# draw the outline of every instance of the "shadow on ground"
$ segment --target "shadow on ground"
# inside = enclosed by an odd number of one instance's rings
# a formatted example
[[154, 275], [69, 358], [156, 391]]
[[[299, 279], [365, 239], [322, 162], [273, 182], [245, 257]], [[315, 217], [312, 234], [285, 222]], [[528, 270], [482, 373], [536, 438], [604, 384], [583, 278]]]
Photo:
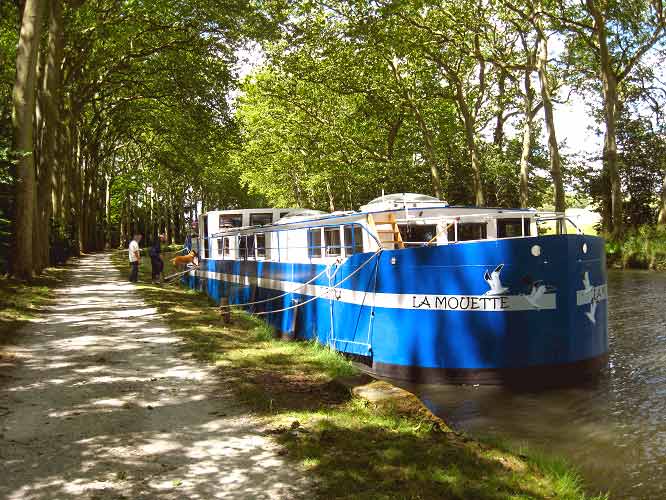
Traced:
[[107, 254], [82, 258], [76, 267], [67, 271], [66, 284], [56, 291], [49, 290], [50, 305], [39, 321], [23, 326], [14, 351], [23, 363], [10, 371], [4, 369], [0, 397], [0, 497], [10, 499], [92, 498], [101, 499], [287, 498], [306, 496], [310, 484], [298, 468], [288, 467], [277, 446], [238, 400], [228, 381], [216, 375], [211, 368], [180, 352], [180, 340], [129, 283], [120, 280]]

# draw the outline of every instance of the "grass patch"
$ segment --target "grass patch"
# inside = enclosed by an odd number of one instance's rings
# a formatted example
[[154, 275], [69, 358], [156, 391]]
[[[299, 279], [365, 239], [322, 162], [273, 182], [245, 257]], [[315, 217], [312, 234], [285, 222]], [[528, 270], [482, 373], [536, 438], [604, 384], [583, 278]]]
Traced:
[[3, 277], [0, 278], [0, 346], [5, 345], [13, 340], [17, 331], [26, 323], [36, 318], [43, 307], [52, 300], [52, 288], [62, 285], [65, 268], [50, 268], [45, 270], [43, 274], [29, 283]]
[[[374, 402], [356, 395], [340, 382], [340, 378], [358, 375], [350, 362], [340, 355], [317, 343], [284, 341], [274, 338], [272, 331], [260, 320], [240, 312], [233, 312], [231, 325], [224, 325], [208, 296], [174, 285], [150, 285], [149, 265], [144, 265], [140, 272], [139, 291], [151, 305], [157, 307], [174, 332], [184, 339], [186, 350], [199, 359], [216, 365], [223, 381], [258, 416], [263, 419], [292, 461], [299, 463], [316, 482], [317, 493], [320, 498], [370, 499], [427, 498], [491, 500], [520, 499], [549, 499], [582, 500], [588, 498], [582, 490], [580, 479], [568, 466], [513, 451], [497, 443], [474, 440], [454, 432], [432, 415], [411, 395]], [[125, 252], [113, 256], [119, 270], [127, 270]]]

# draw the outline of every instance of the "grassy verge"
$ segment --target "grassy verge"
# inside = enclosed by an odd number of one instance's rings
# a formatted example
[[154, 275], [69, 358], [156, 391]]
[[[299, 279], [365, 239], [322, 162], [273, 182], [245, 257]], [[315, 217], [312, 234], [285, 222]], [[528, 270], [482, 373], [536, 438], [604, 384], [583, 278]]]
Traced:
[[49, 268], [40, 276], [29, 283], [6, 278], [0, 278], [0, 353], [3, 345], [12, 341], [19, 328], [27, 322], [36, 319], [41, 307], [45, 305], [51, 300], [52, 294], [51, 289], [62, 283], [64, 268]]
[[[315, 343], [281, 341], [273, 338], [271, 330], [262, 322], [242, 313], [234, 313], [232, 325], [224, 325], [206, 295], [176, 286], [150, 286], [149, 265], [144, 264], [140, 277], [139, 291], [150, 304], [157, 307], [173, 330], [184, 339], [187, 350], [200, 359], [217, 365], [222, 378], [251, 409], [266, 422], [291, 459], [306, 469], [316, 480], [318, 495], [323, 498], [374, 499], [414, 498], [489, 499], [586, 499], [579, 477], [566, 466], [530, 454], [513, 452], [491, 441], [476, 441], [451, 431], [445, 424], [425, 410], [413, 396], [409, 395], [376, 402], [357, 396], [338, 380], [342, 377], [354, 376], [357, 372], [345, 358]], [[127, 265], [124, 252], [113, 257], [119, 269], [126, 273]]]

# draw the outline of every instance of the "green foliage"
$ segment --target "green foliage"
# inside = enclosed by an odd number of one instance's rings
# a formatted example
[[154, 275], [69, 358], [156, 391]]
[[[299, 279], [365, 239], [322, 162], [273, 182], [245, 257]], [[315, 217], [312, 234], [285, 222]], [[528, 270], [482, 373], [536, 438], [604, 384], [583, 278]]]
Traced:
[[[603, 122], [598, 54], [589, 48], [597, 44], [588, 10], [593, 3], [542, 2], [544, 17], [533, 20], [511, 2], [421, 1], [252, 2], [240, 0], [221, 7], [212, 0], [63, 3], [63, 75], [57, 91], [58, 163], [64, 182], [56, 186], [63, 209], [54, 215], [51, 239], [73, 249], [96, 249], [107, 243], [122, 244], [131, 232], [168, 232], [172, 240], [182, 240], [189, 223], [202, 210], [266, 205], [311, 207], [327, 210], [353, 210], [382, 192], [439, 192], [451, 204], [472, 204], [478, 199], [476, 170], [487, 206], [519, 206], [519, 173], [525, 117], [524, 72], [533, 68], [540, 27], [564, 44], [564, 51], [551, 53], [550, 86], [557, 105], [567, 87], [586, 97], [593, 118]], [[613, 1], [599, 4], [607, 26], [610, 55], [620, 78], [618, 134], [619, 170], [624, 197], [625, 222], [635, 227], [656, 222], [666, 170], [666, 149], [662, 127], [663, 90], [656, 71], [661, 55], [661, 37], [644, 55], [640, 50], [659, 33], [654, 3]], [[11, 174], [11, 91], [14, 80], [19, 15], [13, 2], [1, 2], [0, 15], [0, 221], [0, 245], [7, 249], [14, 186]], [[561, 158], [569, 205], [596, 205], [608, 213], [610, 181], [595, 163]], [[553, 195], [548, 154], [542, 143], [540, 95], [533, 84], [530, 115], [534, 117], [528, 166], [528, 205], [549, 209]], [[259, 45], [262, 63], [239, 83], [239, 49]], [[43, 122], [36, 125], [36, 160], [45, 160]], [[49, 39], [45, 31], [40, 48], [40, 63], [46, 62]], [[39, 82], [38, 103], [46, 104], [45, 81]], [[107, 185], [110, 189], [109, 206], [105, 207]]]
[[[499, 106], [510, 106], [510, 97], [516, 97], [516, 89], [510, 85], [498, 104], [488, 91], [497, 85], [497, 68], [487, 70], [483, 87], [474, 88], [476, 61], [464, 52], [473, 42], [459, 25], [463, 23], [481, 30], [471, 8], [450, 4], [447, 14], [459, 24], [450, 34], [457, 39], [447, 45], [453, 53], [429, 54], [425, 33], [413, 26], [421, 16], [415, 7], [396, 3], [380, 6], [369, 2], [335, 3], [326, 7], [315, 4], [294, 4], [292, 14], [281, 23], [282, 40], [264, 44], [267, 62], [245, 81], [236, 107], [240, 130], [240, 148], [232, 157], [234, 167], [251, 191], [273, 205], [292, 205], [326, 209], [353, 209], [384, 191], [389, 192], [413, 191], [433, 194], [433, 168], [438, 174], [447, 201], [457, 204], [474, 203], [474, 196], [469, 153], [452, 82], [433, 61], [438, 58], [458, 59], [465, 68], [459, 70], [470, 106], [474, 107], [479, 129], [490, 121]], [[480, 141], [482, 176], [489, 205], [518, 206], [518, 166], [521, 149], [519, 138], [510, 138], [504, 146]], [[532, 205], [541, 206], [547, 183], [538, 174], [530, 178]], [[428, 9], [428, 28], [440, 32], [455, 22], [437, 14], [438, 9]], [[530, 166], [535, 173], [548, 164], [542, 149], [535, 140]], [[490, 52], [503, 44], [499, 39], [483, 48]]]
[[666, 271], [666, 227], [660, 226], [643, 225], [626, 233], [621, 241], [611, 241], [607, 242], [606, 248], [610, 263], [620, 265], [625, 268], [649, 269], [661, 271]]

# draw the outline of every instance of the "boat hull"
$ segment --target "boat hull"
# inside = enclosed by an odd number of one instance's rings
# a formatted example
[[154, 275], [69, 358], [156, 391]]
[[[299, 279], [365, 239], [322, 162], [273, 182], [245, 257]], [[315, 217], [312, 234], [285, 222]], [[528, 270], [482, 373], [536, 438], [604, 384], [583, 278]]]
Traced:
[[[190, 286], [206, 291], [215, 301], [227, 296], [232, 305], [279, 298], [247, 308], [251, 312], [267, 312], [265, 319], [278, 330], [298, 339], [314, 339], [347, 354], [362, 356], [377, 375], [416, 382], [549, 385], [572, 384], [597, 374], [606, 363], [608, 351], [606, 269], [603, 239], [579, 235], [555, 235], [403, 249], [353, 255], [339, 266], [258, 261], [230, 261], [202, 260], [201, 268], [186, 278]], [[322, 272], [322, 276], [310, 284], [302, 285]]]

